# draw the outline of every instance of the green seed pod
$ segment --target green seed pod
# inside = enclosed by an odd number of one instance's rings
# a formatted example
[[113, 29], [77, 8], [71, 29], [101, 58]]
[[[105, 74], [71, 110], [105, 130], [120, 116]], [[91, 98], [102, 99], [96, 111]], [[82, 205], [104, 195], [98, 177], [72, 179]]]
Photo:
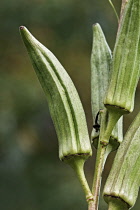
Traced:
[[112, 201], [114, 206], [117, 205], [118, 199], [122, 207], [118, 209], [123, 210], [123, 205], [126, 204], [127, 208], [133, 207], [136, 201], [138, 194], [140, 183], [140, 111], [128, 130], [124, 138], [124, 140], [121, 144], [118, 150], [112, 167], [109, 175], [106, 182], [103, 193], [105, 201], [111, 205], [112, 205]]
[[134, 107], [134, 98], [135, 92], [139, 77], [139, 69], [137, 63], [137, 58], [139, 41], [140, 31], [140, 1], [138, 0], [129, 0], [128, 4], [127, 4], [125, 13], [122, 22], [119, 34], [118, 34], [117, 38], [113, 55], [112, 66], [112, 74], [110, 83], [106, 98], [104, 104], [105, 102], [106, 107], [112, 107], [120, 109], [125, 113], [132, 112]]
[[104, 102], [105, 105], [109, 111], [109, 121], [105, 136], [104, 137], [104, 142], [107, 143], [112, 130], [118, 120], [122, 115], [133, 111], [134, 105], [134, 98], [137, 85], [139, 78], [139, 49], [140, 23], [140, 0], [129, 0], [125, 7], [124, 13], [116, 40], [111, 67], [111, 79], [107, 93]]
[[[108, 88], [110, 77], [110, 65], [112, 58], [111, 50], [110, 49], [106, 41], [105, 37], [101, 28], [99, 24], [95, 24], [93, 27], [93, 44], [91, 58], [91, 103], [93, 120], [94, 124], [91, 136], [91, 138], [95, 147], [97, 148], [99, 137], [99, 126], [101, 122], [101, 118], [99, 113], [99, 109], [100, 110], [106, 109], [105, 108], [103, 103], [106, 92]], [[112, 149], [110, 150], [115, 150], [123, 140], [122, 127], [122, 118], [120, 118], [120, 119], [114, 128], [110, 137], [110, 143], [109, 148], [112, 144]], [[108, 118], [107, 112], [106, 114], [106, 118]]]
[[50, 112], [56, 131], [58, 137], [59, 145], [59, 155], [60, 159], [71, 165], [73, 169], [74, 168], [85, 192], [88, 202], [91, 202], [93, 196], [92, 195], [89, 188], [84, 175], [83, 166], [85, 161], [88, 157], [92, 155], [92, 151], [87, 128], [86, 120], [84, 112], [79, 96], [73, 83], [69, 76], [63, 67], [54, 55], [44, 46], [36, 39], [32, 35], [24, 26], [20, 26], [20, 31], [22, 38], [26, 47], [39, 80], [44, 91], [47, 97]]
[[87, 126], [84, 111], [79, 97], [75, 87], [72, 81], [63, 67], [54, 55], [37, 40], [36, 40], [26, 28], [21, 26], [20, 31], [24, 42], [26, 46], [31, 59], [35, 70], [41, 84], [46, 95], [50, 111], [56, 130], [59, 142], [59, 156], [61, 160], [67, 160], [74, 155], [81, 156], [86, 159], [87, 157], [91, 156], [92, 152], [88, 134]]

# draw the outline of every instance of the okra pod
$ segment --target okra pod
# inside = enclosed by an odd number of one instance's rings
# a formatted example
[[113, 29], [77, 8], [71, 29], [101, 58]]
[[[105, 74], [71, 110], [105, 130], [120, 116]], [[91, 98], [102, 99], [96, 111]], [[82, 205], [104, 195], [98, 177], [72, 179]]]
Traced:
[[77, 154], [82, 156], [85, 158], [92, 154], [91, 147], [88, 134], [86, 121], [84, 111], [79, 97], [75, 87], [72, 81], [63, 67], [54, 55], [36, 39], [32, 36], [30, 32], [24, 27], [20, 27], [20, 31], [25, 44], [31, 59], [34, 68], [42, 86], [46, 95], [50, 111], [56, 130], [59, 141], [59, 156], [61, 160], [69, 159], [72, 156]]
[[20, 31], [21, 35], [30, 57], [34, 68], [39, 80], [42, 87], [47, 97], [47, 101], [49, 106], [50, 113], [55, 127], [58, 138], [59, 144], [59, 158], [70, 165], [75, 170], [85, 192], [88, 203], [89, 201], [90, 203], [93, 197], [88, 186], [84, 173], [83, 168], [84, 163], [87, 158], [92, 155], [92, 151], [90, 142], [88, 132], [85, 115], [79, 96], [75, 87], [71, 79], [63, 67], [51, 51], [50, 51], [44, 46], [23, 26], [21, 26]]
[[137, 198], [140, 184], [140, 132], [140, 111], [128, 130], [125, 136], [123, 141], [120, 146], [118, 150], [112, 167], [106, 182], [103, 193], [105, 201], [108, 203], [113, 201], [117, 206], [117, 204], [118, 199], [123, 206], [123, 203], [127, 204], [128, 209], [134, 206], [136, 199]]
[[104, 136], [104, 143], [107, 143], [110, 135], [111, 135], [112, 130], [120, 117], [125, 114], [132, 112], [134, 107], [134, 101], [135, 93], [139, 78], [140, 73], [139, 62], [139, 53], [140, 21], [140, 0], [129, 0], [125, 7], [123, 15], [117, 37], [114, 50], [113, 52], [113, 56], [111, 64], [111, 78], [106, 96], [104, 102], [105, 105], [109, 111], [109, 122], [106, 130], [106, 134]]
[[[105, 108], [103, 101], [108, 88], [110, 77], [110, 66], [112, 58], [112, 54], [110, 49], [108, 45], [103, 32], [99, 24], [95, 24], [94, 26], [93, 24], [93, 43], [91, 57], [91, 103], [93, 120], [94, 124], [91, 136], [92, 141], [96, 148], [97, 148], [99, 137], [99, 133], [101, 121], [100, 110], [104, 110]], [[122, 118], [120, 118], [120, 119], [114, 128], [111, 134], [110, 139], [110, 144], [112, 145], [112, 149], [110, 150], [115, 150], [119, 145], [123, 138], [122, 131]], [[108, 114], [106, 112], [106, 118], [108, 118]]]

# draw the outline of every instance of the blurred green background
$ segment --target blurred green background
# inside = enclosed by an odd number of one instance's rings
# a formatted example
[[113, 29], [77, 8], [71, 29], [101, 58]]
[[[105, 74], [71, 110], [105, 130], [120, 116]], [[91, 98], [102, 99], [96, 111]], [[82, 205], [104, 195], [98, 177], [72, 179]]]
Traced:
[[[19, 33], [18, 29], [20, 25], [25, 25], [34, 35], [39, 40], [54, 53], [66, 69], [73, 80], [81, 98], [86, 113], [89, 131], [91, 134], [92, 125], [92, 121], [90, 101], [90, 58], [92, 39], [92, 24], [97, 22], [101, 24], [111, 49], [113, 49], [117, 27], [117, 21], [113, 11], [107, 0], [86, 0], [88, 1], [80, 0], [1, 0], [0, 5], [0, 27], [1, 31], [0, 36], [0, 56], [1, 60], [0, 71], [0, 102], [0, 167], [0, 210], [61, 210], [65, 209], [84, 210], [87, 208], [83, 193], [78, 181], [70, 167], [58, 160], [58, 146], [56, 134], [54, 128], [49, 112], [45, 96], [35, 74]], [[124, 130], [126, 130], [139, 109], [140, 84], [136, 94], [136, 103], [134, 112], [125, 117], [125, 121]], [[85, 168], [88, 180], [91, 186], [94, 167], [95, 151], [93, 149], [93, 156], [86, 164]], [[105, 168], [103, 184], [107, 176], [114, 154], [111, 154]], [[118, 13], [120, 9], [121, 0], [113, 0]], [[100, 209], [107, 209], [105, 202], [101, 199]], [[140, 198], [133, 209], [139, 209]]]

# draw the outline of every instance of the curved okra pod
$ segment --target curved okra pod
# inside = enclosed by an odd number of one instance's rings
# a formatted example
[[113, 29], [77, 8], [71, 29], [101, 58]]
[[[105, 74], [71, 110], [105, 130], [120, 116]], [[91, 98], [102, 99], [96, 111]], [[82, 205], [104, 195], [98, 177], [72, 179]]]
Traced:
[[86, 195], [87, 199], [92, 199], [92, 195], [89, 189], [88, 185], [84, 176], [83, 167], [85, 161], [88, 157], [92, 155], [92, 151], [88, 133], [85, 115], [79, 96], [73, 83], [69, 76], [63, 67], [54, 55], [44, 46], [36, 39], [32, 35], [24, 26], [20, 26], [20, 31], [22, 38], [26, 47], [39, 80], [43, 89], [46, 94], [51, 116], [57, 133], [59, 144], [59, 158], [72, 166], [75, 170], [81, 182]]
[[[91, 102], [93, 121], [95, 122], [93, 128], [91, 136], [91, 138], [95, 147], [97, 148], [99, 137], [99, 126], [101, 123], [101, 119], [102, 111], [103, 109], [106, 113], [105, 117], [106, 121], [108, 117], [108, 112], [105, 108], [103, 101], [108, 88], [110, 77], [110, 66], [112, 58], [112, 54], [110, 49], [108, 45], [102, 30], [99, 24], [95, 24], [94, 26], [93, 24], [93, 44], [91, 58]], [[111, 150], [115, 150], [123, 140], [122, 129], [122, 116], [114, 128], [111, 134], [110, 139], [110, 143], [108, 146], [109, 149], [109, 146]]]
[[[136, 199], [137, 198], [140, 184], [140, 111], [128, 130], [124, 138], [124, 140], [121, 144], [118, 150], [112, 167], [109, 175], [106, 182], [103, 193], [105, 201], [111, 205], [117, 206], [119, 201], [121, 208], [120, 206], [120, 210], [128, 209], [134, 206]], [[114, 209], [116, 208], [111, 208]]]
[[140, 26], [140, 0], [129, 0], [125, 7], [124, 12], [119, 30], [113, 54], [113, 57], [111, 65], [111, 79], [107, 93], [104, 102], [105, 105], [109, 111], [108, 125], [104, 136], [103, 144], [107, 144], [113, 128], [118, 120], [122, 115], [133, 111], [134, 105], [134, 98], [137, 85], [139, 78], [139, 48]]

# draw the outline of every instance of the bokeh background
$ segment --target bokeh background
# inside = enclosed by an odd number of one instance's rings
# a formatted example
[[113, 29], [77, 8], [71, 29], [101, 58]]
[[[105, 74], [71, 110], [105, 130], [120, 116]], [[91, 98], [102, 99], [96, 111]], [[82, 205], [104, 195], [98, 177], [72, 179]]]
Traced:
[[[89, 131], [91, 134], [92, 122], [90, 99], [90, 57], [92, 41], [92, 24], [97, 22], [101, 24], [111, 49], [113, 49], [117, 28], [117, 20], [112, 9], [107, 0], [86, 0], [88, 1], [80, 0], [1, 0], [0, 5], [0, 98], [0, 196], [0, 210], [65, 210], [63, 209], [83, 210], [87, 208], [83, 193], [78, 181], [74, 173], [70, 167], [60, 161], [58, 157], [58, 146], [56, 134], [54, 128], [49, 112], [46, 99], [44, 94], [35, 74], [19, 33], [18, 29], [20, 25], [25, 25], [34, 35], [39, 40], [51, 50], [59, 59], [73, 80], [81, 98], [86, 114]], [[140, 84], [137, 89], [136, 98], [135, 109], [133, 113], [125, 116], [124, 125], [124, 133], [139, 109]], [[93, 156], [86, 164], [85, 168], [88, 181], [91, 186], [96, 151], [93, 149]], [[103, 182], [104, 183], [114, 156], [113, 152], [105, 167]], [[116, 8], [119, 14], [121, 0], [114, 0]], [[107, 209], [105, 202], [101, 198], [100, 209]], [[139, 209], [140, 198], [133, 209]]]

